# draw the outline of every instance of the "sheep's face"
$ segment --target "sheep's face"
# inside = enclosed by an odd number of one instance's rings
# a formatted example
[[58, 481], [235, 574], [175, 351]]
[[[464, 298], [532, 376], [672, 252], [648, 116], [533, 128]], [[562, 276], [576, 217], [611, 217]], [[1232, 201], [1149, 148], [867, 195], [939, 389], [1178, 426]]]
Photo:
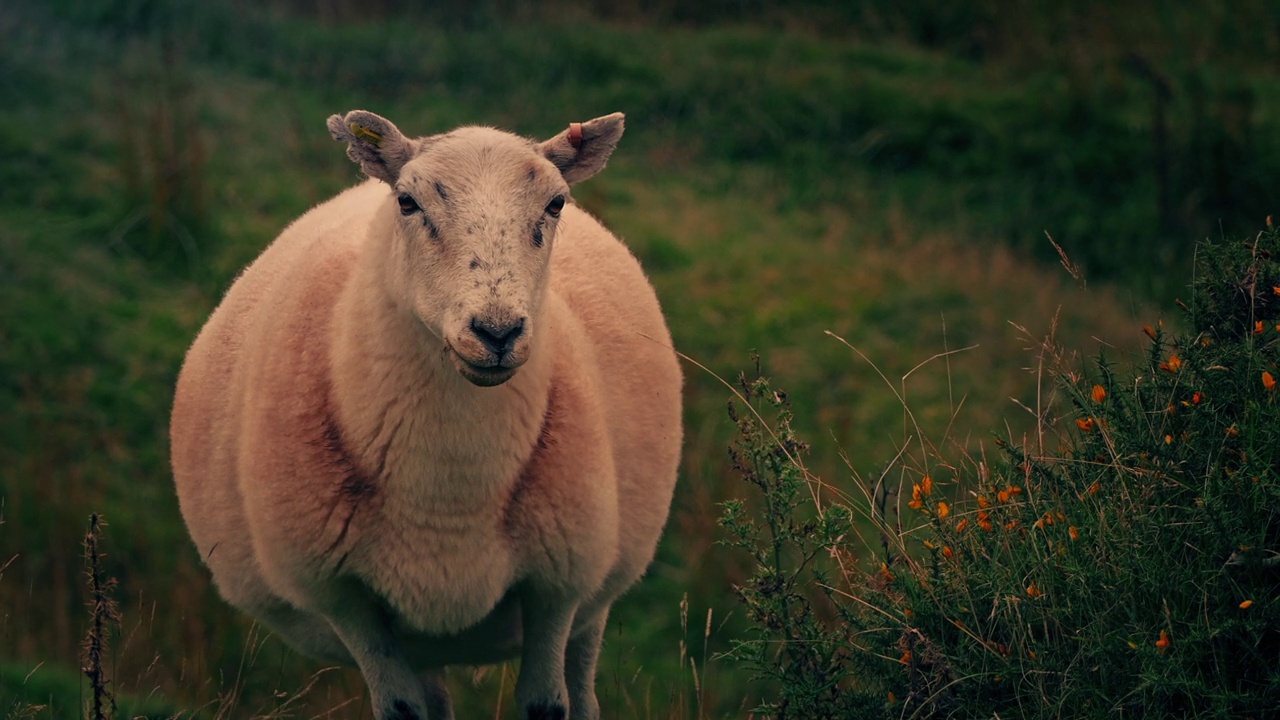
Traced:
[[623, 116], [617, 113], [572, 126], [541, 144], [490, 128], [467, 127], [442, 135], [410, 141], [385, 118], [359, 110], [330, 117], [328, 127], [335, 138], [349, 142], [348, 153], [370, 175], [385, 182], [393, 189], [382, 212], [389, 217], [392, 245], [387, 268], [388, 287], [441, 342], [457, 370], [474, 385], [491, 386], [508, 381], [531, 356], [546, 292], [555, 234], [569, 194], [569, 185], [594, 175], [604, 166], [623, 131]]
[[441, 340], [460, 374], [478, 386], [496, 385], [508, 380], [529, 357], [545, 292], [555, 233], [570, 190], [560, 172], [527, 141], [491, 129], [469, 128], [426, 142], [418, 155], [404, 166], [395, 184], [391, 201], [396, 207], [394, 263], [399, 264], [400, 286], [416, 316]]

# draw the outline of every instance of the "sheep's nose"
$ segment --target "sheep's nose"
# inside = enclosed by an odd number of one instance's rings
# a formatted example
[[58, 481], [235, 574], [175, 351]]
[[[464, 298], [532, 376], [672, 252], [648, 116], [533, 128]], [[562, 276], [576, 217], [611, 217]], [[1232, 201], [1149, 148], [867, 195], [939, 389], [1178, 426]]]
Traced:
[[471, 330], [486, 348], [501, 360], [511, 349], [517, 339], [523, 331], [526, 319], [520, 318], [513, 322], [500, 322], [487, 318], [472, 317]]

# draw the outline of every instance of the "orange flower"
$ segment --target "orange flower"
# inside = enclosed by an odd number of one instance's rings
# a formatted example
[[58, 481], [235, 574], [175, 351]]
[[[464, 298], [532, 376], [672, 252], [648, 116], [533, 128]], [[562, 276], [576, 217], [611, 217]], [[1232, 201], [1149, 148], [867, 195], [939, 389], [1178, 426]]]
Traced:
[[1026, 589], [1027, 595], [1032, 598], [1038, 597], [1043, 595], [1043, 593], [1037, 586], [1033, 581]]
[[1080, 536], [1079, 530], [1074, 526], [1069, 526], [1068, 531], [1069, 535], [1072, 541], [1078, 540]]
[[921, 500], [912, 500], [908, 502], [908, 506], [912, 509], [918, 510], [921, 509], [923, 504]]
[[1100, 488], [1100, 485], [1098, 481], [1094, 481], [1087, 490], [1087, 494], [1092, 495], [1097, 493]]
[[933, 488], [933, 481], [929, 475], [925, 475], [923, 478], [920, 486], [922, 491], [925, 496], [931, 495]]
[[924, 492], [919, 484], [914, 484], [912, 488], [912, 499], [908, 504], [909, 507], [913, 509], [920, 509], [923, 504], [923, 498]]
[[1255, 326], [1254, 330], [1255, 334], [1262, 334], [1265, 330], [1265, 326], [1263, 321], [1259, 320], [1255, 322]]
[[1009, 494], [1008, 490], [1001, 490], [997, 492], [997, 501], [1000, 503], [1007, 503], [1009, 500]]
[[882, 579], [886, 582], [892, 582], [894, 579], [894, 577], [889, 570], [886, 563], [881, 564], [880, 572]]
[[1238, 429], [1234, 425], [1225, 429], [1225, 435], [1228, 437], [1235, 437], [1239, 435]]
[[955, 529], [958, 533], [963, 531], [968, 527], [969, 521], [966, 519], [961, 519], [956, 525]]
[[1094, 385], [1092, 389], [1092, 398], [1095, 403], [1102, 403], [1105, 399], [1107, 394], [1104, 387], [1100, 385]]
[[892, 691], [888, 691], [888, 703], [893, 705], [896, 701], [896, 696]]
[[1280, 296], [1280, 286], [1273, 286], [1273, 294]]
[[1200, 391], [1196, 391], [1192, 397], [1192, 404], [1199, 405], [1203, 400], [1203, 393]]
[[978, 514], [978, 524], [981, 529], [988, 532], [992, 531], [993, 527], [989, 515], [981, 510]]
[[950, 512], [950, 509], [948, 505], [945, 501], [938, 501], [936, 512], [939, 520], [945, 520], [948, 516]]
[[1144, 324], [1141, 331], [1154, 341], [1156, 338], [1156, 331], [1152, 326], [1148, 324]]
[[912, 658], [912, 655], [910, 651], [904, 651], [903, 655], [899, 658], [899, 663], [904, 665], [909, 664]]
[[1095, 422], [1094, 418], [1090, 417], [1088, 418], [1077, 418], [1075, 422], [1080, 430], [1085, 433], [1091, 433], [1095, 427]]
[[989, 508], [991, 505], [990, 501], [984, 496], [980, 495], [977, 498], [977, 503], [980, 508]]
[[1171, 373], [1175, 373], [1179, 371], [1182, 365], [1180, 357], [1175, 354], [1170, 356], [1169, 361], [1161, 362], [1159, 366], [1161, 370]]
[[1264, 371], [1262, 374], [1262, 382], [1265, 389], [1269, 392], [1275, 391], [1276, 385], [1276, 381], [1269, 371]]
[[1008, 491], [1011, 496], [1015, 496], [1022, 493], [1023, 489], [1018, 486], [1009, 486]]
[[1239, 609], [1248, 609], [1254, 604], [1254, 600], [1245, 600], [1239, 604]]
[[1166, 630], [1160, 630], [1159, 638], [1155, 643], [1155, 645], [1160, 652], [1164, 652], [1170, 646], [1170, 640]]
[[1015, 529], [1019, 524], [1019, 520], [1015, 519], [1006, 523], [1003, 527], [1007, 530]]
[[948, 546], [944, 546], [942, 549], [942, 553], [947, 559], [953, 558], [954, 554], [953, 550]]

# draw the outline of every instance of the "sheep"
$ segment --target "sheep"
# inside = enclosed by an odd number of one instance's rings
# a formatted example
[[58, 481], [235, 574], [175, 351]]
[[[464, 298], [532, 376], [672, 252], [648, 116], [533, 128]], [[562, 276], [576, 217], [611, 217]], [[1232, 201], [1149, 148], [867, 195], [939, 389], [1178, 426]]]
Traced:
[[542, 143], [481, 126], [411, 140], [377, 114], [357, 109], [328, 119], [328, 129], [369, 178], [300, 216], [239, 276], [193, 342], [177, 380], [171, 425], [172, 464], [182, 515], [221, 595], [307, 655], [359, 667], [378, 720], [453, 718], [444, 669], [521, 658], [516, 698], [521, 718], [598, 719], [595, 668], [609, 607], [648, 568], [670, 509], [681, 445], [681, 373], [655, 292], [634, 256], [595, 219], [570, 201], [570, 186], [602, 170], [624, 131], [620, 112], [576, 124]]

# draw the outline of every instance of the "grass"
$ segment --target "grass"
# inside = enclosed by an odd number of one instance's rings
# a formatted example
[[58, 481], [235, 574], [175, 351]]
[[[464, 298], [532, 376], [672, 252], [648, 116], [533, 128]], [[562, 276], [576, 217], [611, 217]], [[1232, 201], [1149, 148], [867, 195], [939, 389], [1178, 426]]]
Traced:
[[[1157, 232], [1158, 180], [1151, 169], [1150, 87], [1122, 68], [1121, 40], [1038, 58], [990, 53], [990, 60], [915, 36], [900, 19], [885, 19], [888, 40], [852, 39], [792, 30], [577, 19], [568, 25], [535, 13], [518, 25], [475, 16], [460, 24], [378, 18], [342, 23], [222, 3], [62, 2], [0, 8], [0, 96], [13, 99], [0, 128], [0, 310], [0, 555], [16, 557], [0, 575], [0, 655], [17, 676], [75, 667], [82, 629], [77, 535], [91, 511], [111, 517], [113, 547], [103, 567], [118, 580], [123, 629], [113, 671], [121, 696], [157, 694], [188, 711], [265, 713], [309, 683], [318, 667], [257, 633], [218, 599], [182, 528], [168, 475], [166, 422], [172, 384], [187, 345], [233, 276], [295, 216], [358, 178], [321, 124], [328, 113], [367, 106], [422, 134], [468, 122], [496, 123], [530, 135], [551, 135], [569, 121], [623, 109], [630, 129], [606, 173], [575, 190], [576, 199], [621, 234], [647, 267], [666, 308], [678, 349], [727, 378], [756, 350], [797, 407], [796, 427], [824, 449], [813, 469], [829, 479], [849, 476], [835, 449], [862, 475], [882, 466], [917, 432], [875, 369], [913, 406], [921, 434], [970, 447], [1007, 421], [1014, 437], [1036, 424], [1008, 398], [1035, 409], [1037, 385], [1022, 348], [1053, 326], [1065, 345], [1122, 354], [1140, 340], [1150, 298], [1177, 294], [1194, 239], [1262, 215], [1258, 179], [1275, 176], [1276, 77], [1268, 65], [1238, 51], [1191, 66], [1147, 44], [1142, 49], [1176, 84], [1170, 127], [1175, 228]], [[723, 449], [733, 434], [723, 418], [724, 386], [690, 364], [686, 394], [688, 443], [670, 529], [649, 578], [619, 605], [607, 637], [599, 685], [607, 711], [625, 717], [722, 717], [757, 701], [746, 675], [712, 659], [745, 624], [729, 590], [751, 567], [719, 548], [718, 504], [735, 493]], [[454, 675], [460, 714], [490, 713], [512, 685], [509, 668]], [[361, 698], [360, 681], [348, 670], [320, 676], [298, 707], [313, 713]], [[1093, 284], [1082, 289], [1058, 268], [1045, 229], [1086, 267]], [[1232, 159], [1226, 186], [1207, 182], [1213, 158]], [[1239, 128], [1228, 123], [1239, 94], [1252, 98]], [[701, 648], [696, 688], [683, 638], [686, 648]], [[861, 350], [874, 366], [825, 333], [829, 329]], [[1225, 192], [1239, 207], [1205, 204]], [[698, 620], [712, 612], [710, 636]]]
[[774, 717], [1115, 717], [1271, 717], [1280, 701], [1280, 676], [1275, 669], [1280, 552], [1279, 479], [1276, 474], [1277, 382], [1280, 333], [1280, 232], [1270, 229], [1249, 240], [1205, 244], [1187, 314], [1189, 330], [1172, 334], [1150, 325], [1146, 355], [1116, 362], [1103, 355], [1087, 365], [1047, 336], [1037, 351], [1047, 386], [1035, 434], [1019, 440], [998, 439], [992, 454], [925, 440], [852, 489], [824, 481], [805, 467], [806, 445], [796, 437], [785, 400], [764, 378], [743, 379], [733, 415], [741, 433], [734, 452], [734, 467], [753, 489], [754, 506], [733, 500], [723, 516], [732, 544], [750, 554], [756, 570], [737, 590], [754, 624], [730, 653], [769, 684], [758, 711]]

